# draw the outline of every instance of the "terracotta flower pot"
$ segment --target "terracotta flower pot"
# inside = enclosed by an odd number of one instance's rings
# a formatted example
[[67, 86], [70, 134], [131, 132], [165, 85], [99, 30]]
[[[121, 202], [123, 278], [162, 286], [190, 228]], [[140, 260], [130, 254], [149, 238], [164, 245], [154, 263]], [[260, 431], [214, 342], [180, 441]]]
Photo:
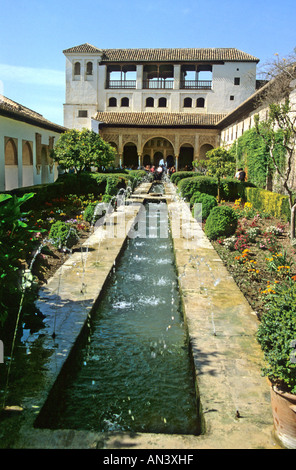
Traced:
[[271, 392], [271, 401], [273, 417], [275, 432], [277, 437], [284, 447], [291, 449], [296, 449], [296, 395], [282, 391], [272, 384], [270, 388]]

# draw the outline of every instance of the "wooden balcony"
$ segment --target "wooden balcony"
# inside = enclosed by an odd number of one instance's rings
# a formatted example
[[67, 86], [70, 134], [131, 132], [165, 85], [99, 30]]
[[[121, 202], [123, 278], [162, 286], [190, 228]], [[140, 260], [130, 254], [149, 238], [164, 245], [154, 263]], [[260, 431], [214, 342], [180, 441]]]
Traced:
[[204, 90], [208, 90], [212, 89], [212, 81], [210, 80], [202, 80], [204, 81], [198, 80], [182, 80], [180, 84], [180, 88], [183, 89], [191, 89]]
[[152, 80], [144, 80], [143, 83], [143, 89], [173, 89], [174, 82], [173, 78], [172, 80], [156, 79]]
[[106, 87], [108, 89], [136, 89], [136, 80], [109, 80], [108, 82], [107, 80]]

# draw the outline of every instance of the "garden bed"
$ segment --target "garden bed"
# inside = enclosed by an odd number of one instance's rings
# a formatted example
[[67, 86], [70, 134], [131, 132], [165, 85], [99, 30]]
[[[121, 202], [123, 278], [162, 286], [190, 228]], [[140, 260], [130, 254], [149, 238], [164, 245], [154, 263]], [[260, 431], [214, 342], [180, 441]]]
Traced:
[[211, 242], [248, 301], [260, 320], [264, 309], [264, 301], [269, 294], [274, 292], [274, 287], [284, 281], [296, 279], [296, 252], [289, 235], [289, 223], [254, 209], [250, 203], [243, 204], [239, 199], [233, 203], [221, 202], [230, 206], [238, 213], [238, 226], [234, 236], [226, 239], [221, 238]]

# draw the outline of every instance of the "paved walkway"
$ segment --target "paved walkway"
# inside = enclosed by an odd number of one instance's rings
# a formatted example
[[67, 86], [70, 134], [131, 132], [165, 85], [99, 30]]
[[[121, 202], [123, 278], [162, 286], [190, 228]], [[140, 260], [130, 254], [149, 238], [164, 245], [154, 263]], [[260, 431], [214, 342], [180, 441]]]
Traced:
[[[203, 418], [203, 434], [198, 436], [135, 433], [109, 434], [79, 431], [38, 429], [33, 427], [37, 409], [41, 408], [62, 367], [66, 363], [70, 351], [75, 348], [75, 342], [105, 284], [125, 241], [125, 236], [137, 212], [136, 206], [126, 206], [124, 219], [114, 214], [119, 235], [110, 241], [101, 229], [97, 230], [84, 245], [84, 253], [75, 253], [53, 277], [41, 294], [39, 307], [47, 316], [46, 339], [48, 348], [51, 352], [46, 368], [43, 392], [38, 399], [26, 401], [17, 439], [10, 446], [16, 448], [54, 448], [154, 449], [279, 449], [273, 438], [273, 427], [269, 391], [266, 380], [261, 376], [262, 354], [255, 337], [258, 324], [256, 316], [210, 243], [182, 201], [177, 201], [174, 185], [167, 184], [165, 193], [172, 225], [179, 218], [181, 209], [183, 227], [188, 226], [191, 231], [173, 234], [176, 263], [183, 300], [184, 318], [187, 324], [196, 374], [197, 387], [200, 399], [200, 408]], [[142, 184], [132, 196], [134, 203], [142, 203], [151, 185]], [[54, 330], [55, 338], [50, 337]]]

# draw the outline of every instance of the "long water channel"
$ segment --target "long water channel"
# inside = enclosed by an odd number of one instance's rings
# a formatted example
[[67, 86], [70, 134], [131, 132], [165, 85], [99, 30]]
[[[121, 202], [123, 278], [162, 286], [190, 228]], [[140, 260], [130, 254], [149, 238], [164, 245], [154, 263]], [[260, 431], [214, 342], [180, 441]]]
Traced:
[[59, 393], [59, 399], [52, 404], [47, 422], [43, 422], [42, 426], [57, 429], [80, 429], [100, 432], [113, 431], [153, 432], [187, 434], [199, 434], [199, 424], [194, 377], [186, 328], [184, 322], [178, 288], [178, 282], [170, 233], [162, 229], [162, 224], [169, 224], [166, 203], [149, 203], [145, 205], [147, 236], [128, 238], [125, 250], [114, 268], [105, 292], [92, 319], [88, 339], [76, 354], [75, 365]]

